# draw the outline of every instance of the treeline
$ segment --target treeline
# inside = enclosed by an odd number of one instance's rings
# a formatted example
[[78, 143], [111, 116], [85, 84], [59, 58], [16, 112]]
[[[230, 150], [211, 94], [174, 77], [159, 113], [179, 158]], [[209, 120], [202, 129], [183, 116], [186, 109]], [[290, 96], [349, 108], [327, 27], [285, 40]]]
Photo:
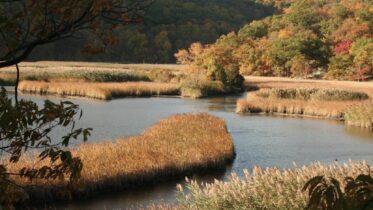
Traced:
[[262, 18], [271, 14], [274, 9], [270, 6], [263, 5], [249, 0], [208, 0], [204, 1], [196, 0], [156, 0], [146, 12], [141, 24], [117, 28], [110, 38], [110, 40], [105, 40], [108, 45], [104, 45], [100, 39], [84, 34], [74, 38], [47, 45], [36, 50], [31, 56], [30, 60], [68, 60], [91, 61], [99, 61], [129, 63], [175, 63], [174, 53], [181, 49], [188, 47], [192, 43], [198, 41], [202, 43], [209, 43], [213, 42], [220, 36], [234, 30], [237, 30], [251, 20]]
[[259, 0], [262, 4], [271, 5], [278, 9], [277, 13], [272, 16], [247, 24], [236, 33], [232, 32], [219, 38], [214, 44], [205, 46], [194, 44], [187, 50], [181, 50], [176, 56], [180, 63], [190, 63], [195, 68], [210, 70], [220, 66], [231, 70], [233, 65], [239, 67], [241, 74], [248, 75], [299, 77], [307, 77], [343, 80], [368, 80], [373, 78], [373, 2], [369, 0], [357, 0], [353, 1], [345, 0], [338, 1], [330, 0], [290, 0], [286, 1], [266, 0]]

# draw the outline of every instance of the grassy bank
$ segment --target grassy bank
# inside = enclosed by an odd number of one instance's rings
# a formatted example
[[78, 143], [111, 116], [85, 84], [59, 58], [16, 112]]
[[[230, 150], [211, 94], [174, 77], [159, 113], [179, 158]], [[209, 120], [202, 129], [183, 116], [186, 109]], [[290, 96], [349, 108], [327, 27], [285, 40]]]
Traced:
[[[84, 166], [81, 179], [78, 188], [69, 189], [64, 181], [47, 181], [37, 180], [31, 181], [19, 178], [15, 179], [16, 183], [26, 187], [29, 197], [28, 202], [43, 202], [84, 198], [102, 193], [130, 188], [186, 175], [204, 169], [225, 168], [227, 163], [231, 162], [234, 157], [234, 151], [232, 139], [227, 130], [225, 123], [222, 119], [205, 114], [180, 114], [161, 121], [147, 130], [141, 135], [118, 140], [114, 142], [81, 145], [73, 153], [81, 157]], [[22, 159], [16, 165], [10, 164], [9, 171], [16, 172], [24, 166], [38, 167], [39, 163], [31, 157]]]
[[343, 120], [344, 112], [351, 106], [358, 104], [360, 102], [352, 101], [311, 101], [295, 99], [275, 99], [258, 96], [256, 92], [252, 92], [248, 94], [247, 99], [241, 99], [237, 101], [237, 105], [236, 110], [237, 113], [257, 113], [272, 114], [291, 115], [313, 117], [328, 118], [332, 119]]
[[343, 90], [331, 89], [315, 89], [293, 88], [285, 89], [274, 88], [270, 89], [263, 89], [253, 92], [249, 92], [246, 99], [237, 100], [236, 113], [251, 113], [284, 115], [312, 117], [325, 118], [345, 121], [347, 126], [355, 126], [369, 129], [373, 129], [373, 102], [367, 93]]
[[[282, 170], [275, 168], [271, 168], [263, 169], [258, 167], [254, 168], [252, 172], [244, 171], [244, 177], [240, 178], [233, 173], [229, 181], [225, 182], [216, 180], [215, 183], [199, 185], [198, 183], [191, 181], [188, 187], [188, 194], [179, 187], [180, 192], [179, 196], [178, 205], [172, 209], [191, 209], [205, 210], [214, 209], [218, 210], [235, 209], [305, 209], [307, 205], [308, 196], [302, 189], [305, 183], [311, 178], [320, 175], [333, 177], [340, 181], [343, 186], [345, 176], [355, 177], [360, 173], [369, 174], [373, 170], [365, 163], [335, 164], [328, 166], [317, 163], [309, 166], [297, 167], [292, 169]], [[164, 209], [171, 209], [165, 206]]]
[[314, 88], [325, 89], [337, 89], [342, 90], [362, 92], [366, 93], [373, 98], [373, 82], [364, 82], [342, 81], [318, 80], [297, 79], [293, 78], [269, 77], [263, 77], [247, 76], [245, 78], [246, 86], [249, 88], [265, 89], [270, 88], [305, 88], [310, 89]]
[[284, 99], [296, 100], [311, 101], [359, 101], [368, 100], [369, 98], [368, 94], [361, 92], [348, 91], [344, 90], [332, 89], [320, 89], [314, 88], [310, 89], [302, 88], [292, 88], [282, 89], [275, 88], [271, 89], [267, 89], [259, 91], [255, 94], [258, 96], [264, 98], [279, 100]]
[[[125, 82], [144, 81], [163, 82], [167, 82], [178, 83], [181, 78], [182, 77], [170, 71], [166, 70], [158, 69], [153, 69], [155, 70], [130, 72], [112, 71], [79, 71], [53, 72], [29, 72], [20, 74], [20, 81], [33, 81], [56, 82]], [[16, 76], [14, 73], [6, 72], [0, 72], [0, 85], [15, 85], [16, 81]]]
[[[179, 83], [182, 76], [180, 73], [185, 67], [181, 65], [177, 65], [141, 64], [123, 64], [105, 63], [83, 62], [24, 62], [19, 64], [20, 68], [20, 80], [52, 82], [123, 82], [146, 81], [170, 83]], [[0, 85], [15, 85], [16, 77], [15, 67], [8, 67], [0, 69]]]
[[114, 83], [88, 83], [82, 82], [78, 83], [74, 82], [48, 82], [26, 81], [22, 81], [19, 85], [19, 91], [25, 93], [40, 94], [44, 95], [49, 94], [61, 96], [65, 96], [84, 97], [96, 99], [109, 100], [115, 98], [125, 97], [130, 96], [149, 96], [172, 95], [179, 95], [179, 89], [178, 85], [174, 84], [163, 83], [147, 82], [136, 82]]

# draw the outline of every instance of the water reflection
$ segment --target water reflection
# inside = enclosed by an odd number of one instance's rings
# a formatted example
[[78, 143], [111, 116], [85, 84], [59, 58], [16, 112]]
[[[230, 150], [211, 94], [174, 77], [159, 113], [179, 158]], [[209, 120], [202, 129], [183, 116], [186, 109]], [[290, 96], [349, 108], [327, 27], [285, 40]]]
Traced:
[[[98, 199], [94, 199], [92, 203], [92, 199], [88, 200], [83, 200], [66, 205], [60, 204], [56, 207], [55, 205], [53, 208], [61, 209], [78, 210], [91, 210], [114, 209], [140, 209], [148, 207], [146, 206], [156, 205], [164, 203], [175, 203], [177, 194], [176, 186], [176, 182], [184, 186], [186, 185], [185, 179], [177, 179], [167, 182], [159, 183], [145, 186], [140, 189], [136, 189], [129, 191], [118, 193], [112, 193], [100, 196]], [[191, 180], [196, 180], [202, 183], [212, 183], [216, 179], [223, 179], [224, 175], [226, 174], [226, 170], [222, 170], [218, 171], [211, 171], [198, 174], [195, 174], [188, 176]]]
[[373, 142], [373, 131], [369, 129], [356, 127], [348, 126], [346, 126], [346, 128], [344, 130], [347, 135], [358, 137], [359, 140], [361, 140]]

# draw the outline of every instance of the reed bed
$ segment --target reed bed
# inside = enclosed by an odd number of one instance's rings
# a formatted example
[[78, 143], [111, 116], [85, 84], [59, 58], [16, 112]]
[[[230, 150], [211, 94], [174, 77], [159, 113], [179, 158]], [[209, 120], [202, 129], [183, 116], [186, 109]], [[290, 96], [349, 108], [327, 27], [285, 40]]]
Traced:
[[[118, 141], [93, 144], [86, 144], [80, 146], [72, 152], [81, 158], [84, 165], [80, 182], [78, 188], [69, 189], [65, 180], [57, 181], [35, 180], [31, 181], [19, 177], [15, 178], [16, 183], [25, 187], [29, 195], [28, 202], [43, 202], [63, 200], [85, 198], [102, 193], [131, 188], [151, 183], [156, 183], [160, 181], [187, 175], [200, 170], [225, 168], [227, 163], [232, 161], [235, 154], [232, 139], [227, 130], [224, 120], [210, 115], [201, 113], [202, 114], [180, 114], [161, 121], [148, 129], [142, 135], [116, 140]], [[31, 156], [22, 158], [17, 164], [10, 164], [8, 170], [15, 173], [23, 167], [38, 166], [37, 160]]]
[[318, 101], [357, 101], [370, 99], [367, 93], [361, 92], [343, 90], [333, 89], [321, 89], [313, 88], [309, 89], [303, 88], [289, 88], [285, 89], [273, 88], [271, 89], [265, 89], [260, 91], [256, 93], [257, 96], [265, 98], [276, 99], [288, 99], [303, 100], [307, 101], [311, 100]]
[[178, 85], [174, 84], [163, 83], [147, 82], [136, 82], [114, 83], [86, 83], [82, 82], [78, 83], [74, 82], [54, 82], [50, 83], [48, 82], [26, 81], [22, 81], [19, 85], [19, 90], [24, 93], [40, 94], [42, 95], [49, 94], [63, 96], [85, 97], [89, 98], [105, 100], [109, 100], [115, 98], [125, 97], [130, 96], [135, 96], [137, 97], [144, 96], [177, 95], [179, 94], [179, 89]]
[[[78, 72], [83, 71], [118, 71], [122, 72], [135, 71], [148, 71], [156, 69], [160, 69], [167, 70], [175, 72], [178, 71], [182, 71], [186, 69], [188, 65], [166, 64], [127, 64], [111, 63], [89, 62], [80, 62], [72, 61], [74, 62], [62, 61], [39, 61], [37, 62], [20, 62], [19, 66], [22, 72], [27, 73], [36, 73], [41, 72], [56, 73], [76, 71]], [[15, 67], [13, 66], [1, 68], [1, 72], [10, 72], [15, 73]]]
[[341, 81], [316, 80], [304, 79], [287, 78], [275, 77], [266, 77], [246, 76], [245, 79], [246, 83], [249, 88], [258, 88], [262, 89], [271, 88], [299, 88], [299, 87], [312, 89], [316, 87], [320, 89], [337, 89], [342, 90], [363, 92], [367, 93], [371, 97], [373, 97], [373, 81], [367, 82]]
[[346, 112], [345, 115], [345, 122], [347, 126], [351, 126], [365, 128], [371, 130], [373, 130], [373, 102], [369, 102], [369, 103], [360, 104], [349, 108]]
[[339, 120], [343, 120], [344, 114], [349, 107], [362, 103], [358, 101], [317, 101], [309, 100], [311, 101], [292, 99], [278, 99], [266, 98], [259, 96], [254, 92], [248, 94], [247, 99], [241, 99], [237, 101], [237, 105], [236, 110], [237, 113], [255, 113], [274, 114], [291, 115], [313, 117], [326, 118]]
[[[368, 174], [373, 170], [365, 163], [356, 163], [350, 162], [347, 164], [342, 164], [336, 163], [328, 166], [317, 163], [307, 166], [283, 170], [276, 168], [271, 168], [263, 169], [259, 167], [255, 167], [251, 172], [244, 170], [244, 176], [240, 177], [236, 174], [232, 174], [229, 180], [225, 182], [216, 180], [211, 184], [200, 184], [194, 181], [189, 181], [186, 191], [179, 185], [178, 205], [172, 209], [207, 210], [213, 209], [217, 210], [238, 209], [295, 209], [305, 209], [308, 198], [307, 194], [301, 190], [305, 183], [311, 178], [315, 176], [321, 175], [333, 177], [340, 181], [344, 185], [344, 178], [348, 176], [355, 177], [361, 173]], [[164, 209], [171, 209], [173, 207], [164, 206]]]
[[[137, 72], [129, 72], [107, 71], [69, 71], [67, 72], [58, 72], [60, 73], [54, 72], [52, 73], [46, 72], [22, 73], [20, 76], [20, 81], [27, 80], [34, 81], [57, 82], [67, 82], [65, 81], [74, 82], [117, 82], [140, 81], [150, 81], [150, 79], [145, 73]], [[0, 80], [5, 81], [9, 83], [14, 85], [16, 80], [16, 74], [7, 72], [0, 72]]]

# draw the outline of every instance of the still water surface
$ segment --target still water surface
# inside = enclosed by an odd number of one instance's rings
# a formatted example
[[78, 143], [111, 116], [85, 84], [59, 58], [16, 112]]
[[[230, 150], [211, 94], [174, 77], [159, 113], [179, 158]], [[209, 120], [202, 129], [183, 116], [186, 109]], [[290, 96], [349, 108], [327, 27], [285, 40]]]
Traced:
[[[261, 116], [238, 115], [234, 113], [236, 99], [241, 96], [227, 97], [195, 100], [172, 98], [128, 98], [106, 102], [80, 99], [68, 99], [80, 105], [85, 113], [77, 126], [95, 128], [89, 142], [108, 141], [122, 137], [139, 134], [148, 127], [162, 119], [175, 114], [193, 112], [206, 112], [225, 119], [234, 141], [237, 156], [233, 164], [224, 172], [206, 175], [194, 175], [197, 180], [208, 182], [214, 179], [227, 179], [232, 172], [241, 174], [243, 169], [250, 169], [257, 165], [264, 167], [274, 166], [282, 168], [293, 167], [294, 162], [298, 165], [309, 164], [316, 161], [324, 163], [331, 163], [335, 161], [345, 162], [350, 159], [355, 161], [366, 160], [371, 163], [373, 162], [373, 134], [354, 129], [346, 129], [343, 124], [337, 122], [325, 120]], [[112, 195], [106, 195], [97, 199], [59, 206], [58, 209], [121, 209], [134, 208], [160, 202], [175, 202], [175, 184], [184, 182], [180, 181], [160, 184], [156, 186], [151, 186], [145, 189]], [[21, 96], [41, 103], [47, 97], [29, 96]], [[49, 97], [50, 100], [57, 101], [62, 99]]]

